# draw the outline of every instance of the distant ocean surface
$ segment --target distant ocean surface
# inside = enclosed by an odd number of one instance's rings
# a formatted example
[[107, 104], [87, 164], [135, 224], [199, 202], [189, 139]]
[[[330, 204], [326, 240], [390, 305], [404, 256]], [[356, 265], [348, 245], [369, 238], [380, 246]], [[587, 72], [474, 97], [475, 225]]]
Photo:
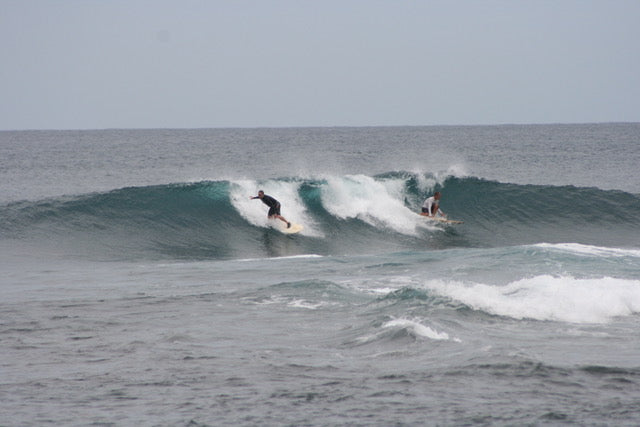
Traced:
[[[640, 123], [611, 124], [255, 129], [24, 131], [0, 131], [0, 426], [71, 425], [307, 425], [629, 425], [640, 425]], [[299, 235], [284, 235], [267, 218], [267, 205], [249, 198], [261, 189], [281, 202], [284, 217], [305, 227]], [[436, 191], [442, 192], [441, 210], [464, 224], [443, 226], [418, 215], [422, 202]]]

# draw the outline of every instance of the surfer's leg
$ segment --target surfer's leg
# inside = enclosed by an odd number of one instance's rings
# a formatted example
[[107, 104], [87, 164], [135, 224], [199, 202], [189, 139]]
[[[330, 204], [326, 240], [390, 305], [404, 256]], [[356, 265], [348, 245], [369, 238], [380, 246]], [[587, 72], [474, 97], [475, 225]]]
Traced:
[[284, 217], [278, 214], [274, 214], [276, 215], [271, 215], [267, 218], [272, 219], [276, 219], [276, 218], [286, 223], [288, 229], [291, 225], [291, 223], [287, 221]]
[[290, 222], [288, 222], [285, 218], [280, 215], [277, 215], [278, 218], [287, 224], [287, 228], [289, 228], [291, 226]]
[[279, 219], [287, 224], [287, 228], [291, 228], [291, 223], [287, 221], [284, 217], [281, 216], [280, 211], [280, 205], [278, 204], [277, 206], [271, 207], [268, 213], [268, 217], [269, 219], [273, 219], [275, 218]]

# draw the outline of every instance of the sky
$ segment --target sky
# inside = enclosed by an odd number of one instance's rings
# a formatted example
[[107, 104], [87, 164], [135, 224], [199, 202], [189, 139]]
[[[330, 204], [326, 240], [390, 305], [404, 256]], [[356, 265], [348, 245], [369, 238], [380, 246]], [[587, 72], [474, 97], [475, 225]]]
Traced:
[[552, 123], [640, 122], [640, 1], [636, 0], [386, 0], [0, 0], [0, 130], [47, 129], [167, 128], [448, 125]]

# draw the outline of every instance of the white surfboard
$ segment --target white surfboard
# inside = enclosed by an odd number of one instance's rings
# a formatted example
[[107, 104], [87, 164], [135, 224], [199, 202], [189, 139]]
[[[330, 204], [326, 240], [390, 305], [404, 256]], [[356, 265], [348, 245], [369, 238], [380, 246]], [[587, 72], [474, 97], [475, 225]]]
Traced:
[[440, 222], [450, 224], [462, 224], [463, 222], [464, 221], [454, 220], [449, 219], [442, 217], [428, 217], [424, 215], [421, 215], [426, 219]]
[[285, 234], [294, 234], [298, 233], [303, 230], [303, 226], [292, 222], [291, 227], [287, 228], [285, 224], [279, 225], [276, 228], [281, 232]]

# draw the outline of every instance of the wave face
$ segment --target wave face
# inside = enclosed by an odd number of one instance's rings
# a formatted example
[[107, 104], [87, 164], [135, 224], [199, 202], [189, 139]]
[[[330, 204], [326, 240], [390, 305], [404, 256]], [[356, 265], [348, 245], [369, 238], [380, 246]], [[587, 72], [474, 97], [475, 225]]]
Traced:
[[[11, 203], [0, 207], [0, 232], [2, 241], [47, 243], [68, 249], [74, 255], [83, 254], [104, 259], [148, 258], [153, 259], [224, 259], [305, 254], [354, 254], [396, 251], [571, 242], [599, 246], [634, 247], [640, 239], [640, 196], [624, 192], [565, 186], [517, 185], [469, 177], [439, 177], [429, 174], [392, 172], [374, 176], [350, 175], [309, 178], [294, 177], [268, 180], [208, 181], [192, 183], [123, 188], [107, 192], [42, 200]], [[275, 230], [279, 223], [266, 219], [267, 207], [259, 201], [249, 199], [259, 188], [282, 202], [282, 214], [290, 220], [304, 225], [304, 232], [295, 236], [286, 236]], [[461, 226], [442, 226], [417, 215], [424, 199], [436, 191], [442, 191], [441, 208], [452, 218], [465, 221]]]

